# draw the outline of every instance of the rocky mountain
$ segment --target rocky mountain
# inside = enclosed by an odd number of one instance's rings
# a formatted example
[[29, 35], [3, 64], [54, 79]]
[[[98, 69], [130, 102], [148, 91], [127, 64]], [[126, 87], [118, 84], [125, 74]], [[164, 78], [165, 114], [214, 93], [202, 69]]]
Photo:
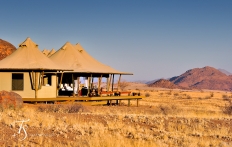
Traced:
[[6, 57], [12, 53], [16, 50], [16, 47], [10, 43], [4, 40], [0, 39], [0, 60], [4, 59]]
[[174, 83], [168, 80], [164, 79], [159, 79], [161, 80], [158, 80], [152, 83], [148, 84], [149, 87], [157, 87], [164, 88], [173, 89], [177, 89], [181, 87], [174, 84]]
[[232, 73], [231, 73], [224, 69], [220, 69], [220, 67], [218, 70], [227, 75], [232, 75]]
[[220, 71], [212, 67], [206, 66], [207, 67], [199, 68], [195, 68], [187, 71], [181, 75], [176, 77], [171, 78], [170, 81], [179, 86], [189, 88], [187, 87], [194, 89], [204, 89], [217, 90], [221, 90], [232, 91], [232, 76], [228, 76]]

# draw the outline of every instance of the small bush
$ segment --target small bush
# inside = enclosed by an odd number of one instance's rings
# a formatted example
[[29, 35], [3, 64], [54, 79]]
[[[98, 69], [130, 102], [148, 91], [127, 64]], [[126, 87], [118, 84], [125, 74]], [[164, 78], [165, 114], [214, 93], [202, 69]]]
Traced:
[[212, 93], [211, 92], [210, 97], [214, 97], [214, 93]]
[[162, 93], [158, 94], [161, 96], [164, 94]]
[[172, 95], [172, 90], [170, 90], [170, 91], [165, 94], [169, 95]]
[[170, 113], [171, 110], [170, 107], [165, 106], [161, 105], [160, 104], [159, 108], [161, 112], [165, 115], [168, 115], [166, 114]]
[[232, 101], [231, 100], [227, 101], [230, 103], [228, 104], [226, 104], [223, 111], [225, 114], [232, 115]]
[[205, 96], [205, 99], [209, 99], [213, 97], [211, 95], [209, 96]]
[[48, 105], [43, 105], [38, 107], [38, 111], [41, 112], [45, 112], [60, 113], [74, 113], [81, 112], [85, 109], [84, 106], [83, 106], [79, 104], [50, 104]]
[[230, 97], [228, 95], [224, 94], [223, 93], [222, 98], [227, 101], [228, 101]]
[[187, 99], [191, 99], [192, 97], [189, 95], [187, 95]]
[[147, 92], [145, 95], [145, 97], [150, 97], [150, 93]]
[[161, 113], [165, 115], [172, 114], [178, 114], [179, 112], [178, 106], [177, 108], [175, 105], [173, 105], [169, 106], [171, 105], [163, 106], [165, 105], [159, 105], [158, 108], [160, 109]]
[[174, 96], [179, 96], [179, 94], [178, 93], [174, 93]]

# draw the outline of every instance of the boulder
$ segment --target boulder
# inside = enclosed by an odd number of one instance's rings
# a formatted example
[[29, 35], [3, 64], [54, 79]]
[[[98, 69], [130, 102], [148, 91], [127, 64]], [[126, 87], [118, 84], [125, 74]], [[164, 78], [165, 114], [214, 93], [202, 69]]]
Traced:
[[4, 59], [5, 58], [11, 54], [15, 51], [16, 51], [16, 47], [10, 43], [4, 40], [0, 39], [0, 60]]
[[0, 91], [0, 104], [2, 107], [3, 108], [21, 108], [23, 104], [22, 97], [18, 94], [14, 92], [2, 91]]

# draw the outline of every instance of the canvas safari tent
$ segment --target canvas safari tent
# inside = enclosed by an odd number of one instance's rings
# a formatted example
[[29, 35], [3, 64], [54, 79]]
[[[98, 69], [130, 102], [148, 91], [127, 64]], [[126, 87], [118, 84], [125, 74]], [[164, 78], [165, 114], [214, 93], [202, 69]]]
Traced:
[[63, 86], [61, 86], [62, 88], [65, 83], [68, 83], [74, 85], [73, 87], [73, 91], [79, 91], [80, 87], [75, 85], [79, 85], [80, 79], [80, 77], [84, 77], [86, 79], [85, 81], [85, 85], [88, 89], [92, 89], [93, 83], [93, 78], [98, 78], [98, 91], [100, 91], [101, 83], [103, 77], [107, 78], [107, 91], [109, 90], [110, 82], [112, 86], [111, 90], [113, 90], [114, 80], [114, 75], [116, 74], [120, 75], [118, 81], [120, 82], [121, 75], [132, 75], [132, 73], [122, 72], [117, 70], [98, 61], [91, 56], [82, 48], [80, 44], [72, 45], [71, 43], [67, 42], [55, 53], [51, 56], [49, 58], [53, 61], [58, 64], [62, 67], [73, 69], [73, 71], [65, 71], [64, 74], [59, 76], [59, 79], [64, 79], [63, 80], [59, 80], [59, 84]]
[[[45, 56], [39, 49], [37, 44], [33, 42], [29, 37], [25, 41], [20, 44], [18, 49], [13, 53], [4, 59], [0, 61], [0, 90], [12, 91], [17, 93], [24, 98], [57, 98], [57, 80], [56, 71], [72, 70], [65, 68], [61, 67], [55, 63]], [[45, 72], [53, 72], [49, 74]]]

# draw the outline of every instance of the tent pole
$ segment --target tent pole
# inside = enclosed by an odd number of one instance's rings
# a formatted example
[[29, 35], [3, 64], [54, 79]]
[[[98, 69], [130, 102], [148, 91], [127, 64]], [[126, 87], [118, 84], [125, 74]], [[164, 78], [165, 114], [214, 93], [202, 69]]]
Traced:
[[[44, 86], [43, 76], [44, 78], [44, 71], [42, 71], [41, 82], [41, 87], [42, 87], [43, 84]], [[40, 89], [41, 89], [41, 88], [40, 88]]]
[[37, 74], [39, 73], [35, 72], [35, 97], [37, 100], [38, 94], [38, 83]]
[[108, 91], [108, 87], [109, 77], [107, 77], [106, 86], [106, 91]]
[[112, 82], [112, 91], [113, 93], [114, 83], [114, 75], [113, 73]]
[[98, 79], [98, 95], [100, 95], [101, 83], [102, 77], [102, 73], [101, 75]]
[[93, 89], [93, 85], [94, 77], [92, 77], [91, 81], [92, 79], [91, 84], [91, 89]]
[[79, 89], [80, 77], [77, 77], [77, 96], [79, 96]]
[[58, 95], [58, 74], [56, 72], [56, 88], [57, 86], [56, 91], [56, 99]]
[[73, 90], [73, 97], [75, 97], [74, 88], [74, 77], [72, 72], [72, 78]]
[[34, 71], [32, 71], [32, 85], [34, 87], [32, 87], [34, 91], [35, 87], [35, 80]]
[[107, 84], [107, 91], [111, 90], [110, 89], [110, 85], [112, 77], [112, 74], [110, 74], [109, 80]]
[[60, 84], [59, 87], [62, 83], [63, 75], [63, 71], [61, 74]]
[[121, 78], [121, 73], [119, 77], [117, 90], [118, 92], [119, 90]]
[[59, 90], [62, 83], [63, 76], [63, 72], [62, 70], [60, 81], [59, 85], [57, 87], [57, 96], [59, 96]]

